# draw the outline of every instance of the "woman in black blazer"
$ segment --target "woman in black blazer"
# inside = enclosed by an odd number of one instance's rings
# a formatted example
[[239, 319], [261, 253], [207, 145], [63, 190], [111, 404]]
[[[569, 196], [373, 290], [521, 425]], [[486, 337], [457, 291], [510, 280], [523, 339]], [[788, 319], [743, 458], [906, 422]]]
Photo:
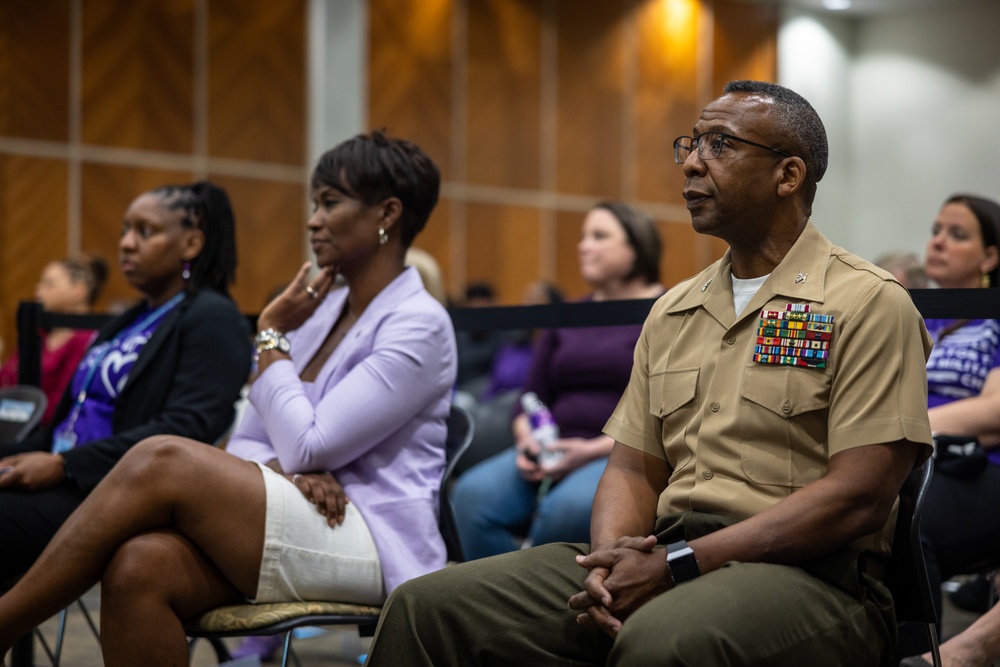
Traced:
[[142, 294], [144, 300], [105, 326], [81, 362], [56, 411], [51, 426], [15, 446], [0, 449], [0, 588], [28, 568], [64, 521], [133, 444], [150, 435], [169, 433], [211, 443], [220, 437], [232, 423], [234, 402], [249, 373], [251, 354], [248, 324], [228, 295], [236, 264], [234, 219], [226, 191], [205, 181], [191, 185], [162, 187], [137, 197], [125, 214], [119, 246], [120, 265], [129, 283]]

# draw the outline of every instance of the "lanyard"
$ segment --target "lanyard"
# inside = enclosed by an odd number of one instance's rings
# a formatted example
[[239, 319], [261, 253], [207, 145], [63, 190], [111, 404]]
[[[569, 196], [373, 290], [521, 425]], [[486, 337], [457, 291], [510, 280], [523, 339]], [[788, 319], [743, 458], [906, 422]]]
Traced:
[[57, 453], [73, 446], [76, 439], [74, 431], [77, 419], [88, 394], [90, 386], [98, 368], [105, 358], [119, 343], [124, 336], [131, 332], [140, 332], [156, 321], [177, 304], [186, 296], [183, 291], [148, 315], [137, 325], [126, 327], [105, 344], [104, 348], [95, 359], [88, 369], [73, 405], [68, 421], [57, 438], [69, 439], [64, 442], [57, 442], [56, 449]]

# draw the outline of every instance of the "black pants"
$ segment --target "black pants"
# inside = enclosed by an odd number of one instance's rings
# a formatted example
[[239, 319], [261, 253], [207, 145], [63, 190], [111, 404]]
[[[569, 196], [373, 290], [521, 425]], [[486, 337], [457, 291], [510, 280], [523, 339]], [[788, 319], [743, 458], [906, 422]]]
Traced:
[[[52, 488], [37, 492], [29, 492], [18, 490], [0, 490], [0, 588], [27, 570], [31, 566], [59, 528], [84, 499], [86, 495], [72, 482], [65, 482]], [[6, 447], [0, 447], [0, 458], [21, 451]]]
[[925, 502], [921, 520], [921, 534], [931, 587], [937, 597], [936, 602], [939, 625], [941, 613], [940, 582], [958, 574], [973, 572], [1000, 565], [1000, 499], [1000, 466], [989, 465], [984, 472], [973, 478], [957, 478], [935, 472]]

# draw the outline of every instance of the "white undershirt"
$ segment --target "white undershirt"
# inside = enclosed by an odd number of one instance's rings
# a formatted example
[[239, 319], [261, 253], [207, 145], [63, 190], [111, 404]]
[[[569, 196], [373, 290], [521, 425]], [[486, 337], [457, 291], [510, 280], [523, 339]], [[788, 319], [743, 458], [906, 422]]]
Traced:
[[734, 302], [734, 307], [737, 317], [741, 315], [743, 310], [749, 302], [757, 293], [770, 274], [755, 278], [749, 279], [739, 279], [731, 274]]

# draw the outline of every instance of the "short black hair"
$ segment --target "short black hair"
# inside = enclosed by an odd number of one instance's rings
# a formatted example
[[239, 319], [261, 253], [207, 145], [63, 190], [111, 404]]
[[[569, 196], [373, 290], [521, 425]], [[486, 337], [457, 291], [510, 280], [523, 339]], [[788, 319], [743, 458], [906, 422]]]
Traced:
[[772, 116], [777, 134], [773, 139], [780, 144], [776, 147], [802, 159], [806, 166], [806, 188], [804, 192], [804, 200], [810, 210], [816, 191], [816, 185], [822, 178], [827, 170], [829, 158], [829, 147], [825, 127], [818, 114], [808, 101], [796, 92], [774, 83], [749, 80], [735, 80], [725, 84], [724, 94], [743, 93], [762, 95], [774, 101]]
[[601, 201], [592, 208], [606, 210], [616, 219], [625, 232], [627, 240], [635, 254], [635, 261], [631, 271], [626, 279], [641, 277], [650, 285], [660, 283], [660, 265], [662, 244], [658, 229], [653, 221], [644, 213], [638, 209], [625, 203], [616, 201]]
[[185, 185], [169, 185], [154, 189], [151, 193], [159, 196], [164, 206], [169, 210], [182, 210], [182, 226], [201, 230], [205, 240], [201, 253], [191, 261], [191, 276], [188, 282], [188, 290], [195, 291], [207, 287], [228, 295], [228, 288], [235, 280], [237, 261], [235, 230], [235, 218], [228, 195], [224, 189], [208, 181], [201, 181]]
[[373, 206], [390, 197], [397, 197], [402, 204], [402, 214], [400, 218], [401, 240], [404, 248], [408, 248], [425, 225], [438, 200], [440, 187], [440, 172], [433, 160], [413, 142], [389, 136], [379, 129], [369, 134], [360, 134], [336, 146], [322, 155], [312, 175], [311, 183], [313, 190], [323, 185], [335, 188], [360, 201], [366, 206]]
[[[991, 199], [971, 194], [957, 193], [949, 197], [943, 204], [960, 203], [969, 208], [979, 223], [984, 248], [995, 247], [1000, 251], [1000, 244], [997, 239], [1000, 235], [1000, 204]], [[991, 287], [1000, 287], [1000, 264], [987, 274]]]

